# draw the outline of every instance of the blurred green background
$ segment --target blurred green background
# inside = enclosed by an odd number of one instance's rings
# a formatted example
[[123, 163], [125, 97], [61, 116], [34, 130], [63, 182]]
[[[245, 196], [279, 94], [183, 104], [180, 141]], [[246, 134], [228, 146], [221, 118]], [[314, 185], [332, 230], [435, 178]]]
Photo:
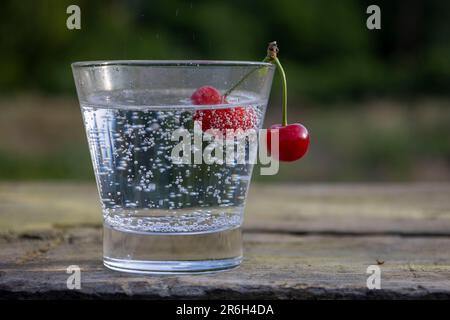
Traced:
[[[303, 122], [310, 130], [312, 142], [310, 151], [303, 161], [283, 165], [278, 176], [254, 176], [260, 181], [449, 181], [450, 174], [450, 2], [440, 0], [382, 1], [334, 0], [184, 1], [75, 1], [55, 0], [21, 1], [3, 0], [0, 6], [0, 180], [55, 179], [94, 179], [70, 67], [70, 62], [82, 60], [133, 59], [201, 59], [224, 60], [263, 60], [268, 41], [277, 40], [281, 49], [280, 58], [284, 64], [289, 82], [290, 122]], [[265, 124], [280, 122], [281, 114], [280, 83], [275, 81]], [[366, 9], [371, 3], [381, 6], [382, 30], [366, 29]], [[81, 30], [67, 30], [66, 25], [66, 9], [71, 3], [81, 7]]]

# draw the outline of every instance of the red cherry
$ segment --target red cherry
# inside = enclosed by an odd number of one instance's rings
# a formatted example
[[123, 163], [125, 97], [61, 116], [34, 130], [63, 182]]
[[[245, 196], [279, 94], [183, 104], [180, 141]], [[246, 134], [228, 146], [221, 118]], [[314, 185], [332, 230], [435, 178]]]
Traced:
[[219, 91], [215, 88], [211, 86], [204, 86], [199, 88], [192, 94], [191, 98], [192, 102], [196, 105], [206, 105], [211, 104], [211, 105], [224, 103], [225, 102]]
[[[216, 129], [221, 131], [224, 136], [227, 130], [239, 130], [237, 129], [247, 130], [255, 127], [257, 120], [256, 114], [253, 108], [235, 107], [233, 108], [212, 109], [198, 110], [196, 111], [193, 117], [194, 121], [202, 121], [202, 130], [206, 131], [210, 129]], [[196, 105], [211, 105], [227, 103], [226, 99], [220, 95], [220, 92], [215, 88], [211, 86], [203, 86], [194, 92], [191, 97], [192, 102]]]
[[269, 154], [271, 153], [271, 130], [279, 129], [279, 160], [288, 162], [295, 161], [299, 159], [304, 156], [308, 149], [310, 141], [308, 130], [301, 124], [296, 123], [285, 126], [278, 124], [273, 125], [268, 129], [267, 136], [267, 146]]
[[193, 119], [196, 121], [202, 121], [202, 130], [205, 131], [211, 129], [216, 129], [220, 130], [224, 134], [226, 134], [226, 130], [236, 130], [241, 129], [245, 131], [254, 127], [256, 123], [256, 114], [252, 108], [236, 107], [232, 108], [219, 109], [205, 110], [199, 110], [195, 112]]

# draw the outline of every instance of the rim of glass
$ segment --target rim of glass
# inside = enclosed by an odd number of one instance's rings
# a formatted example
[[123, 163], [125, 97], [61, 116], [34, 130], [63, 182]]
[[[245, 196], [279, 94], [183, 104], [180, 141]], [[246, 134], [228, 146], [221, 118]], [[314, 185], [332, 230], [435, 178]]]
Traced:
[[100, 67], [107, 66], [128, 66], [165, 67], [201, 67], [208, 66], [231, 67], [249, 66], [250, 67], [254, 66], [261, 67], [265, 66], [269, 67], [273, 67], [273, 64], [268, 62], [246, 61], [218, 60], [100, 60], [96, 61], [80, 61], [71, 63], [72, 68]]

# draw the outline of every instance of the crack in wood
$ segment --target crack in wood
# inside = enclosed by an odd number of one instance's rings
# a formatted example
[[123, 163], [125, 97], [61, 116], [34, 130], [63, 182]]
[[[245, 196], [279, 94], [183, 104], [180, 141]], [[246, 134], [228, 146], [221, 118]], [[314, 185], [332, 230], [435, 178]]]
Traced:
[[[364, 231], [324, 230], [299, 230], [281, 229], [249, 228], [244, 227], [243, 232], [251, 234], [275, 234], [297, 236], [308, 236], [343, 237], [394, 237], [417, 238], [450, 238], [450, 232], [414, 231], [383, 230], [377, 231]], [[54, 232], [54, 230], [45, 230], [40, 232], [28, 233], [30, 232], [20, 233], [14, 233], [0, 234], [0, 238], [9, 242], [19, 239], [20, 240], [38, 240], [42, 241], [63, 238], [63, 235], [59, 232]], [[64, 232], [81, 228], [86, 229], [100, 229], [102, 227], [98, 225], [82, 225], [84, 226], [73, 225], [64, 227]]]
[[280, 234], [296, 236], [319, 236], [342, 237], [377, 237], [384, 236], [388, 237], [395, 236], [401, 237], [422, 238], [450, 238], [450, 232], [436, 232], [414, 231], [409, 232], [407, 231], [350, 231], [328, 230], [275, 230], [267, 229], [252, 228], [248, 229], [244, 229], [244, 232], [256, 234], [256, 233], [265, 234]]

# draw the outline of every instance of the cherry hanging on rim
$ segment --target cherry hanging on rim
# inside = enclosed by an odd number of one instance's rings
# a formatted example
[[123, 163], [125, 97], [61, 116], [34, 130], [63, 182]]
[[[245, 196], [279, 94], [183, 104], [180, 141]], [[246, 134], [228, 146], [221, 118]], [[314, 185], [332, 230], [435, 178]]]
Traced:
[[[309, 148], [310, 140], [309, 133], [305, 126], [299, 123], [288, 124], [287, 117], [287, 79], [283, 68], [278, 58], [278, 54], [279, 50], [276, 41], [269, 43], [266, 57], [263, 61], [275, 64], [281, 76], [283, 89], [282, 118], [282, 124], [274, 124], [268, 129], [267, 136], [267, 148], [270, 155], [281, 161], [291, 162], [298, 160], [304, 156]], [[202, 121], [202, 130], [217, 129], [224, 134], [228, 129], [235, 130], [239, 129], [246, 130], [254, 128], [256, 121], [256, 117], [252, 108], [237, 107], [233, 108], [222, 108], [201, 110], [197, 110], [193, 117], [194, 121]], [[248, 77], [254, 71], [251, 71], [223, 95], [215, 88], [211, 86], [204, 86], [197, 89], [191, 96], [191, 101], [196, 105], [214, 105], [227, 103], [226, 97]], [[272, 153], [271, 131], [278, 130], [279, 134], [279, 149], [278, 156]]]
[[273, 157], [275, 156], [272, 152], [271, 132], [274, 130], [279, 130], [279, 149], [278, 160], [283, 161], [290, 162], [298, 160], [304, 156], [309, 148], [310, 140], [309, 133], [305, 126], [299, 123], [288, 124], [287, 117], [287, 79], [283, 68], [277, 56], [279, 51], [276, 41], [269, 43], [266, 57], [263, 61], [274, 63], [277, 67], [282, 79], [283, 92], [282, 115], [282, 124], [274, 124], [268, 129], [267, 136], [267, 146], [269, 154]]

